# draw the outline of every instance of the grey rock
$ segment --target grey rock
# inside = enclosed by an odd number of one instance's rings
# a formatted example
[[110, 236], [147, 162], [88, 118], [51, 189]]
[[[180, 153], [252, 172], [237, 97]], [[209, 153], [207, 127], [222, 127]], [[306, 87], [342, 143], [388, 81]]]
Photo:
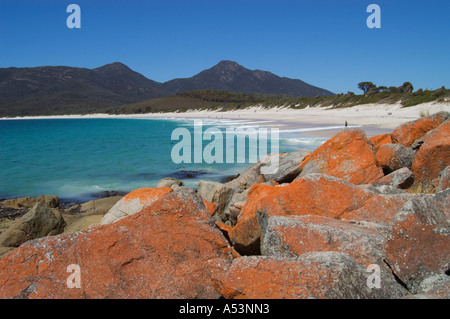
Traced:
[[[337, 253], [350, 257], [341, 260], [354, 268], [353, 284], [365, 298], [398, 298], [404, 296], [409, 292], [397, 282], [391, 271], [383, 261], [383, 247], [384, 239], [389, 229], [388, 226], [371, 223], [351, 223], [326, 217], [316, 216], [293, 216], [289, 217], [275, 216], [268, 219], [264, 225], [260, 220], [262, 236], [261, 251], [263, 255], [280, 258], [300, 259], [313, 256], [315, 260], [328, 264], [332, 263]], [[370, 288], [367, 284], [367, 280], [371, 273], [365, 267], [370, 264], [379, 266], [381, 287], [374, 287]], [[347, 282], [347, 286], [340, 289], [348, 289], [351, 284]]]
[[383, 177], [376, 182], [375, 181], [374, 186], [381, 186], [383, 185], [390, 186], [402, 189], [407, 189], [413, 185], [414, 181], [414, 177], [412, 172], [409, 168], [405, 167], [403, 167]]
[[440, 181], [437, 190], [437, 192], [440, 192], [450, 188], [450, 166], [447, 166], [442, 172], [440, 177]]
[[319, 216], [292, 216], [288, 217], [278, 216], [274, 216], [263, 222], [261, 216], [259, 220], [262, 235], [261, 250], [262, 255], [278, 257], [294, 258], [311, 251], [340, 251], [348, 254], [359, 263], [377, 264], [382, 264], [384, 238], [388, 230], [387, 226], [370, 223], [351, 223], [327, 217]]
[[91, 201], [84, 203], [74, 205], [67, 209], [63, 211], [63, 217], [67, 224], [65, 228], [64, 233], [70, 233], [75, 232], [96, 226], [100, 224], [101, 220], [116, 203], [122, 199], [122, 196], [115, 196]]
[[423, 280], [418, 289], [418, 293], [423, 295], [429, 298], [441, 298], [450, 299], [450, 276], [443, 274], [432, 276]]
[[73, 205], [67, 209], [63, 210], [63, 214], [72, 214], [80, 216], [97, 215], [105, 215], [123, 196], [113, 196], [115, 197], [101, 198], [103, 199], [94, 200], [83, 203]]
[[418, 139], [413, 142], [413, 143], [410, 147], [412, 150], [417, 151], [418, 151], [425, 141], [425, 139], [426, 138], [422, 137]]
[[[384, 163], [381, 166], [384, 172], [390, 173], [404, 167], [411, 169], [412, 165], [416, 152], [410, 148], [404, 146], [400, 144], [385, 144], [381, 146], [377, 152], [377, 154], [381, 152], [385, 148], [389, 148], [391, 153], [394, 155], [388, 163]], [[378, 163], [378, 156], [377, 161]]]
[[173, 189], [175, 189], [179, 187], [184, 186], [184, 183], [181, 181], [177, 179], [168, 177], [161, 180], [159, 182], [157, 186], [158, 187], [170, 187]]
[[61, 234], [64, 230], [66, 224], [62, 216], [58, 210], [52, 209], [45, 204], [40, 202], [38, 202], [30, 211], [14, 223], [10, 228], [0, 235], [0, 246], [13, 247], [17, 247], [28, 240]]
[[263, 161], [262, 168], [269, 165], [273, 165], [270, 158], [274, 156], [279, 156], [279, 164], [276, 173], [270, 174], [262, 174], [266, 182], [272, 180], [279, 183], [289, 183], [293, 181], [302, 171], [298, 168], [305, 158], [312, 153], [310, 151], [301, 151], [285, 153], [284, 154], [270, 155]]
[[[372, 288], [367, 285], [369, 274], [366, 267], [355, 262], [349, 255], [340, 252], [328, 251], [326, 252], [312, 252], [304, 254], [296, 258], [280, 258], [264, 256], [245, 256], [234, 260], [225, 278], [221, 278], [222, 282], [218, 289], [225, 287], [224, 292], [227, 297], [238, 298], [281, 298], [292, 299], [296, 298], [305, 299], [363, 299], [400, 298], [408, 292], [395, 282], [388, 283], [384, 281], [385, 277], [382, 268], [381, 275], [381, 283], [386, 287], [380, 289]], [[249, 282], [245, 277], [250, 272], [253, 281]]]
[[236, 178], [224, 184], [227, 186], [237, 191], [243, 191], [249, 189], [253, 184], [258, 183], [265, 182], [261, 178], [260, 170], [261, 166], [261, 162], [259, 161], [248, 168], [241, 174]]
[[198, 185], [197, 194], [210, 203], [214, 203], [218, 204], [216, 212], [217, 216], [225, 223], [229, 218], [229, 206], [234, 195], [236, 191], [232, 188], [226, 184], [216, 182], [206, 181], [200, 181]]
[[[268, 155], [248, 168], [240, 175], [235, 179], [225, 184], [238, 191], [248, 190], [253, 184], [260, 183], [270, 183], [271, 186], [275, 183], [291, 183], [300, 173], [299, 167], [306, 156], [311, 154], [312, 152], [300, 150], [302, 151], [291, 152], [280, 154], [274, 154]], [[264, 171], [275, 165], [275, 160], [278, 160], [278, 164], [274, 173], [264, 173]]]
[[450, 225], [448, 204], [450, 195], [450, 190], [434, 195], [424, 195], [416, 197], [406, 202], [395, 217], [390, 226], [390, 231], [384, 245], [384, 259], [389, 265], [398, 278], [405, 284], [412, 293], [417, 293], [419, 286], [424, 279], [431, 276], [445, 274], [450, 268]]
[[13, 199], [5, 200], [1, 202], [0, 203], [2, 206], [16, 209], [25, 208], [30, 208], [35, 207], [36, 203], [40, 202], [45, 204], [51, 208], [55, 208], [59, 207], [59, 200], [57, 196], [53, 195], [41, 195], [43, 196], [35, 197], [24, 197]]

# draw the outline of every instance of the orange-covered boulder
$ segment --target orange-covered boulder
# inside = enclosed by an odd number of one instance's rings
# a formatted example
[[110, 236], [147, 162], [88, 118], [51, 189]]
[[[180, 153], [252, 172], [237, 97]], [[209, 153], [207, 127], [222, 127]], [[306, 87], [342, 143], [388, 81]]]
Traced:
[[424, 136], [428, 132], [434, 129], [440, 125], [444, 122], [449, 118], [449, 113], [444, 111], [445, 112], [440, 112], [433, 115], [410, 122], [404, 124], [395, 129], [391, 134], [392, 142], [396, 144], [400, 144], [409, 147], [418, 139]]
[[375, 153], [371, 143], [367, 139], [365, 134], [362, 130], [357, 129], [353, 130], [344, 130], [326, 142], [316, 150], [312, 154], [308, 159], [303, 161], [300, 168], [302, 171], [299, 176], [300, 178], [312, 173], [318, 173], [333, 176], [344, 179], [354, 184], [369, 184], [380, 178], [384, 175], [381, 169], [376, 166]]
[[123, 218], [134, 214], [140, 211], [144, 208], [150, 205], [157, 200], [162, 198], [174, 190], [170, 187], [161, 187], [159, 188], [143, 188], [135, 190], [126, 195], [113, 206], [103, 217], [101, 221], [101, 225], [113, 223]]
[[262, 239], [261, 251], [262, 255], [283, 258], [295, 258], [309, 252], [320, 251], [333, 251], [346, 253], [358, 263], [363, 264], [367, 264], [382, 263], [384, 238], [389, 227], [370, 223], [360, 223], [358, 224], [327, 217], [312, 215], [305, 216], [292, 216], [288, 217], [278, 216], [274, 216], [267, 219], [265, 223], [262, 223]]
[[415, 182], [413, 186], [416, 190], [423, 192], [433, 192], [438, 188], [442, 173], [446, 167], [450, 165], [450, 119], [438, 127], [434, 130], [429, 132], [424, 138], [424, 143], [418, 151], [414, 159], [412, 166], [412, 171], [415, 178]]
[[390, 232], [387, 238], [384, 248], [385, 259], [399, 279], [414, 293], [417, 293], [419, 287], [423, 280], [431, 276], [442, 275], [446, 274], [450, 268], [450, 227], [449, 216], [450, 190], [433, 196], [429, 195], [409, 200], [398, 213], [392, 223]]
[[[219, 293], [227, 299], [336, 299], [389, 298], [398, 298], [405, 294], [400, 285], [392, 286], [392, 281], [388, 283], [383, 280], [383, 284], [391, 289], [371, 289], [366, 285], [368, 274], [365, 267], [357, 263], [347, 254], [335, 252], [311, 252], [294, 259], [279, 258], [260, 256], [242, 257], [234, 260], [228, 272], [214, 278], [214, 284]], [[382, 274], [382, 279], [386, 276]]]
[[[178, 188], [177, 190], [157, 201], [139, 213], [114, 223], [79, 232], [27, 242], [4, 258], [0, 260], [0, 298], [119, 298], [123, 299], [148, 298], [216, 298], [221, 297], [212, 286], [211, 278], [220, 275], [231, 263], [231, 248], [206, 210], [200, 198], [192, 191], [185, 188]], [[81, 288], [68, 289], [67, 283], [73, 273], [67, 271], [69, 265], [79, 265]]]
[[242, 209], [240, 217], [230, 236], [232, 242], [237, 251], [246, 255], [258, 254], [261, 236], [261, 231], [257, 215], [263, 213], [269, 216], [315, 215], [357, 221], [366, 221], [387, 224], [393, 219], [396, 213], [411, 196], [399, 190], [398, 191], [388, 188], [392, 194], [384, 194], [375, 188], [364, 185], [358, 186], [341, 179], [321, 174], [312, 174], [295, 181], [288, 185], [284, 186], [255, 185], [249, 190], [247, 202]]
[[384, 134], [380, 135], [374, 136], [368, 139], [371, 143], [373, 146], [375, 151], [378, 151], [379, 147], [385, 144], [389, 144], [393, 142], [392, 141], [390, 134]]

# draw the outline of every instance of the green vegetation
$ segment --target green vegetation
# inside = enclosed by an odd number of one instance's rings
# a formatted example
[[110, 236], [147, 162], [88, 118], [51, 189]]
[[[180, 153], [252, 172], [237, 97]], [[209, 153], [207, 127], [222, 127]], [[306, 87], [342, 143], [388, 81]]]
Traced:
[[409, 82], [405, 82], [401, 87], [388, 87], [382, 86], [378, 87], [371, 82], [362, 82], [357, 85], [363, 92], [365, 94], [357, 95], [351, 91], [346, 94], [340, 94], [330, 97], [303, 98], [298, 100], [297, 104], [292, 107], [297, 108], [303, 108], [307, 106], [320, 106], [324, 107], [329, 106], [334, 106], [335, 108], [350, 107], [361, 104], [382, 103], [390, 104], [401, 103], [403, 107], [408, 107], [428, 102], [441, 102], [450, 101], [450, 91], [444, 87], [433, 91], [420, 89], [413, 93], [413, 85]]
[[[41, 101], [39, 110], [24, 106], [28, 105], [22, 101], [22, 107], [21, 111], [11, 108], [5, 109], [9, 112], [0, 112], [0, 116], [51, 115], [68, 114], [63, 111], [70, 107], [72, 114], [106, 113], [111, 114], [138, 114], [147, 113], [184, 111], [206, 109], [224, 111], [235, 110], [257, 105], [267, 108], [283, 106], [298, 109], [309, 107], [323, 107], [344, 108], [362, 104], [383, 103], [390, 104], [401, 103], [404, 108], [427, 102], [450, 102], [450, 91], [444, 87], [433, 91], [420, 89], [413, 93], [413, 85], [407, 81], [401, 87], [393, 87], [377, 86], [370, 82], [362, 82], [357, 85], [364, 92], [360, 96], [352, 92], [337, 94], [333, 96], [299, 97], [294, 97], [286, 95], [248, 94], [225, 91], [211, 90], [198, 90], [179, 93], [174, 95], [155, 98], [136, 103], [129, 104], [130, 102], [124, 101], [119, 105], [114, 105], [118, 102], [109, 101], [109, 105], [102, 100], [93, 100], [87, 97], [84, 104], [76, 103], [72, 105], [72, 96], [67, 94], [57, 100], [49, 100]], [[62, 104], [66, 108], [58, 108]]]
[[112, 114], [134, 114], [139, 113], [184, 111], [196, 109], [203, 109], [220, 110], [224, 111], [240, 109], [260, 104], [266, 107], [271, 107], [288, 104], [289, 105], [293, 103], [293, 98], [288, 96], [280, 95], [248, 94], [225, 91], [207, 90], [198, 90], [186, 92], [178, 93], [172, 96], [164, 97], [148, 100], [141, 102], [122, 106], [108, 109], [106, 112]]
[[250, 106], [259, 105], [268, 108], [278, 106], [283, 106], [298, 109], [302, 109], [306, 107], [327, 107], [332, 106], [335, 108], [351, 107], [356, 105], [378, 103], [385, 103], [389, 104], [400, 103], [405, 107], [408, 107], [423, 103], [437, 101], [439, 102], [450, 101], [450, 90], [445, 89], [445, 87], [433, 91], [420, 89], [413, 93], [413, 85], [407, 81], [401, 87], [392, 87], [388, 88], [384, 86], [378, 87], [370, 82], [362, 82], [357, 86], [365, 93], [361, 95], [357, 95], [353, 92], [325, 97], [294, 97], [283, 95], [245, 94], [225, 91], [207, 90], [200, 90], [178, 93], [172, 96], [153, 99], [141, 102], [108, 109], [106, 113], [117, 114], [128, 114], [139, 113], [184, 111], [196, 109], [208, 109], [225, 111], [245, 108]]

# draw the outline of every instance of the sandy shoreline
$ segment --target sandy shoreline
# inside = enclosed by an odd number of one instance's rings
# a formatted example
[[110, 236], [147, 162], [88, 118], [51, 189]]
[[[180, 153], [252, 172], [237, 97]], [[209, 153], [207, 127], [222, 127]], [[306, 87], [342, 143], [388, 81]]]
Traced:
[[[412, 107], [402, 108], [401, 104], [372, 104], [360, 105], [349, 108], [342, 108], [338, 109], [330, 108], [311, 107], [297, 110], [289, 108], [275, 108], [267, 109], [257, 106], [251, 107], [243, 110], [229, 111], [194, 110], [186, 112], [157, 113], [143, 114], [118, 115], [100, 114], [78, 115], [46, 116], [1, 118], [5, 120], [18, 119], [69, 119], [112, 118], [147, 119], [196, 119], [254, 121], [264, 121], [268, 127], [276, 127], [282, 130], [301, 130], [302, 135], [326, 137], [332, 137], [343, 128], [346, 120], [351, 127], [359, 127], [365, 131], [368, 137], [390, 132], [396, 127], [406, 122], [418, 119], [422, 116], [444, 111], [450, 112], [450, 103], [425, 103]], [[313, 126], [315, 130], [307, 130]]]

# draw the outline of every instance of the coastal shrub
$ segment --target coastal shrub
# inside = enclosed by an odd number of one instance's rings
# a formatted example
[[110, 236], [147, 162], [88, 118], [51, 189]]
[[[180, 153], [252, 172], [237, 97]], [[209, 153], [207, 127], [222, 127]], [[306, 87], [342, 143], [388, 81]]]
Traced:
[[362, 82], [358, 83], [358, 88], [362, 90], [363, 91], [365, 95], [369, 92], [369, 90], [377, 87], [371, 82]]
[[413, 91], [413, 85], [409, 82], [405, 82], [402, 86], [398, 88], [400, 93], [412, 93]]

